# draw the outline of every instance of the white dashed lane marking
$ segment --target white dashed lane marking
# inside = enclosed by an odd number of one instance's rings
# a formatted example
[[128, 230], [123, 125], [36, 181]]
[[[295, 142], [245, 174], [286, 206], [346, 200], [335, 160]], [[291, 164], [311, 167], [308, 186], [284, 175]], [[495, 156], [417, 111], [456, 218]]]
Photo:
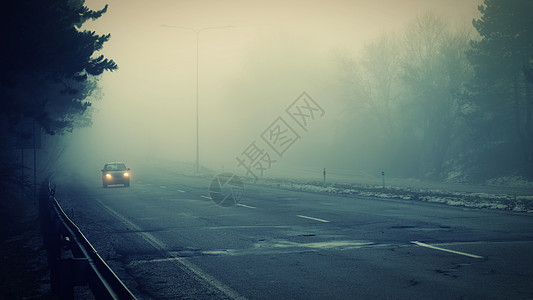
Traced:
[[235, 204], [238, 206], [244, 207], [252, 209], [255, 209], [256, 207], [246, 205], [242, 204]]
[[484, 257], [476, 255], [458, 251], [452, 250], [434, 246], [417, 241], [412, 241], [410, 242], [419, 246], [428, 248], [442, 251], [456, 254], [474, 258], [482, 259]]
[[297, 217], [313, 220], [325, 223], [329, 223], [330, 221], [322, 219], [312, 217], [301, 215], [297, 215]]

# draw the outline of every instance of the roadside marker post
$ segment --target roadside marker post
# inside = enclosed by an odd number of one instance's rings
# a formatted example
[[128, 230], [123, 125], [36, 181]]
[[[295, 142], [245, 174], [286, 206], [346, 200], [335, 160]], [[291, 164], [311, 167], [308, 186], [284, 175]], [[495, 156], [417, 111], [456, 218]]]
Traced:
[[325, 187], [326, 185], [326, 168], [324, 168], [323, 171], [323, 183]]
[[382, 188], [385, 189], [385, 174], [383, 170], [381, 171], [382, 179]]

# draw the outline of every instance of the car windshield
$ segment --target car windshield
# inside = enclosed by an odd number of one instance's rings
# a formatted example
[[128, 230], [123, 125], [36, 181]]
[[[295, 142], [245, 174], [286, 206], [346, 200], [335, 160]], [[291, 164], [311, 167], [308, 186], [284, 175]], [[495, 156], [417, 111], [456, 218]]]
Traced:
[[118, 163], [116, 164], [107, 164], [106, 166], [106, 170], [109, 171], [122, 171], [126, 170], [126, 167], [124, 163]]

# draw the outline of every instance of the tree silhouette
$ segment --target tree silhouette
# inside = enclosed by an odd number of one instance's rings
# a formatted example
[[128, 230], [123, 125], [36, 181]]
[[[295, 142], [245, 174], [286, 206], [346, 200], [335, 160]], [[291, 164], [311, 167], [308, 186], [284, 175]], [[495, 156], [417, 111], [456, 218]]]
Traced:
[[476, 69], [475, 88], [477, 95], [476, 103], [485, 123], [482, 129], [492, 134], [492, 140], [498, 141], [502, 145], [507, 144], [510, 148], [519, 150], [517, 155], [507, 155], [508, 164], [522, 165], [526, 174], [533, 175], [533, 99], [531, 79], [527, 80], [533, 61], [533, 2], [529, 0], [485, 0], [483, 5], [479, 6], [479, 10], [482, 14], [481, 18], [473, 21], [473, 25], [481, 37], [480, 41], [472, 41], [472, 49], [469, 53], [470, 60]]
[[88, 20], [97, 20], [107, 11], [107, 4], [102, 10], [93, 11], [84, 6], [84, 0], [19, 0], [3, 2], [0, 16], [0, 35], [3, 39], [2, 54], [0, 58], [0, 93], [2, 98], [1, 109], [2, 121], [1, 126], [13, 131], [23, 119], [34, 119], [48, 135], [73, 130], [77, 121], [87, 110], [92, 103], [86, 99], [95, 88], [98, 77], [106, 70], [112, 71], [118, 68], [115, 62], [100, 55], [95, 55], [110, 38], [110, 34], [99, 35], [92, 31], [81, 30], [81, 26]]

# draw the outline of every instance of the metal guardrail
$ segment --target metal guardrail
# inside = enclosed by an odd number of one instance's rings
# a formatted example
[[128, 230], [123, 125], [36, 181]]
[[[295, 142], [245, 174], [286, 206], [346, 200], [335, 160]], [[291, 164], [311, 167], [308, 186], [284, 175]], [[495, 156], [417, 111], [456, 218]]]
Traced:
[[51, 288], [52, 294], [60, 299], [74, 299], [74, 286], [88, 286], [96, 299], [136, 299], [135, 297], [99, 255], [80, 230], [67, 216], [55, 198], [55, 188], [50, 187], [50, 177], [41, 187], [39, 202], [39, 218], [45, 246], [47, 250], [51, 281]]

